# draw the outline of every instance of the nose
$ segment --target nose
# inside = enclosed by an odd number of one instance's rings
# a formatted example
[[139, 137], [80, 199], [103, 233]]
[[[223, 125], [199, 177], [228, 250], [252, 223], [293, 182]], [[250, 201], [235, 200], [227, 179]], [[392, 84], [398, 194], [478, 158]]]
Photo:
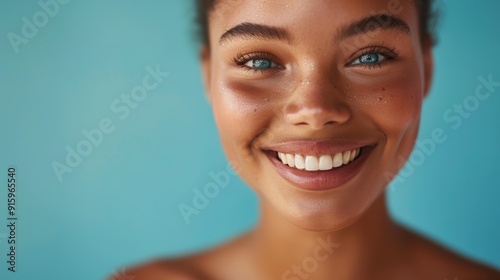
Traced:
[[324, 78], [312, 78], [305, 81], [296, 87], [284, 108], [284, 113], [286, 121], [290, 124], [294, 125], [307, 127], [313, 130], [320, 130], [328, 126], [338, 125], [347, 122], [351, 117], [351, 110], [349, 106], [343, 99], [342, 92], [333, 83], [332, 79]]

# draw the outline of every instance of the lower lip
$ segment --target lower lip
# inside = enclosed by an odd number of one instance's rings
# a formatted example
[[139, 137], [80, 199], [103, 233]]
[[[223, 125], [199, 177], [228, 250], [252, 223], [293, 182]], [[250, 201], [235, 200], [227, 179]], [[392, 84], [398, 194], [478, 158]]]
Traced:
[[274, 166], [276, 170], [285, 180], [301, 189], [311, 191], [322, 191], [337, 188], [343, 185], [349, 181], [360, 172], [373, 147], [363, 147], [361, 151], [361, 155], [356, 159], [348, 164], [340, 167], [325, 171], [309, 171], [296, 169], [282, 163], [276, 156], [276, 151], [267, 151], [266, 154]]

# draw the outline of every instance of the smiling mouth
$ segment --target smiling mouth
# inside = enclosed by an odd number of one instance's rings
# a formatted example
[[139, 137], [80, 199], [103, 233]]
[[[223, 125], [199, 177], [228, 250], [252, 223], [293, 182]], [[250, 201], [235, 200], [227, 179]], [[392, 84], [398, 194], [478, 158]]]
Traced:
[[332, 155], [317, 155], [319, 156], [311, 155], [291, 154], [276, 152], [276, 156], [284, 165], [300, 170], [313, 171], [326, 171], [341, 167], [349, 164], [354, 161], [360, 156], [361, 152], [361, 148], [356, 148], [358, 149], [348, 150], [343, 152], [339, 152]]
[[344, 185], [352, 179], [362, 171], [365, 163], [372, 153], [376, 145], [374, 142], [334, 141], [306, 141], [284, 142], [267, 147], [264, 152], [274, 168], [279, 175], [294, 186], [307, 191], [321, 191], [338, 188]]

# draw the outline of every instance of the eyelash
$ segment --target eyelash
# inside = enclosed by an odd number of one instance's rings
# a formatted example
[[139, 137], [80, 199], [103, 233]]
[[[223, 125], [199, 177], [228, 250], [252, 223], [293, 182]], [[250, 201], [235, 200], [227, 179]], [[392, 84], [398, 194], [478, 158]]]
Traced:
[[[346, 64], [346, 66], [357, 67], [363, 67], [368, 69], [381, 68], [385, 60], [381, 62], [368, 64], [361, 63], [359, 64], [352, 64], [355, 60], [359, 59], [363, 56], [369, 54], [379, 54], [385, 57], [386, 60], [393, 60], [397, 58], [398, 54], [395, 48], [389, 48], [378, 46], [369, 46], [359, 54], [356, 55], [355, 58], [350, 60], [350, 62]], [[257, 59], [267, 59], [279, 66], [278, 68], [282, 69], [283, 67], [277, 62], [277, 58], [273, 55], [267, 52], [263, 51], [260, 51], [252, 53], [244, 54], [239, 54], [233, 58], [233, 62], [240, 67], [246, 71], [250, 71], [263, 73], [277, 69], [276, 67], [272, 68], [268, 68], [260, 69], [250, 67], [245, 65], [247, 63], [252, 60]]]
[[[356, 67], [360, 66], [368, 69], [381, 68], [383, 63], [384, 65], [387, 59], [388, 60], [393, 60], [397, 58], [399, 56], [397, 50], [394, 48], [390, 48], [379, 46], [370, 46], [366, 48], [359, 54], [356, 54], [354, 58], [355, 59], [350, 59], [350, 62], [345, 65], [347, 66]], [[385, 57], [385, 60], [381, 62], [370, 64], [352, 64], [355, 60], [359, 59], [365, 55], [367, 55], [368, 54], [379, 54]]]
[[279, 66], [279, 68], [284, 68], [280, 65], [281, 64], [275, 61], [279, 60], [273, 55], [267, 52], [263, 51], [259, 51], [257, 52], [246, 54], [238, 54], [233, 60], [234, 63], [239, 66], [246, 71], [250, 71], [259, 72], [263, 73], [269, 71], [277, 69], [275, 68], [271, 68], [259, 69], [250, 67], [245, 65], [247, 63], [252, 60], [257, 59], [267, 59]]

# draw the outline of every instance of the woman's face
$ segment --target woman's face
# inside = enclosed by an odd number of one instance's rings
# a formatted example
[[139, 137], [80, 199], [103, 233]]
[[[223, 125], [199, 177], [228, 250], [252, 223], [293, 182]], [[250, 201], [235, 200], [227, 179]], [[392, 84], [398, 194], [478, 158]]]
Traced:
[[417, 135], [422, 102], [428, 87], [432, 69], [430, 49], [423, 49], [420, 39], [417, 9], [413, 0], [326, 0], [304, 1], [295, 0], [251, 1], [222, 0], [216, 5], [209, 18], [210, 47], [202, 57], [206, 86], [225, 153], [245, 182], [258, 193], [264, 203], [301, 228], [318, 231], [339, 229], [355, 222], [383, 192], [393, 174], [397, 172], [412, 150]]

